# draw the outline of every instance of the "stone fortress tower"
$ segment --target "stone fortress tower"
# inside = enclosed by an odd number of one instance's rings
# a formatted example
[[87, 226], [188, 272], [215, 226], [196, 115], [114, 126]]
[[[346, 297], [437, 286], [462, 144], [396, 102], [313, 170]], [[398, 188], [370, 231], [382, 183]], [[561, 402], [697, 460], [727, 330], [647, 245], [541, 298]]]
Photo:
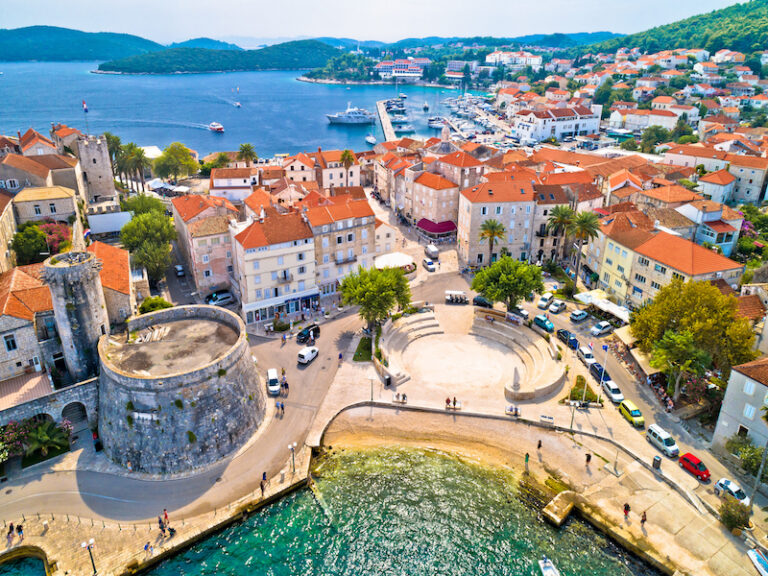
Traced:
[[100, 276], [101, 263], [93, 254], [83, 251], [74, 251], [49, 257], [44, 263], [43, 276], [50, 290], [54, 312], [62, 347], [65, 362], [68, 370], [75, 381], [81, 381], [96, 374], [99, 363], [97, 351], [98, 341], [101, 336], [109, 333], [109, 324]]
[[106, 138], [90, 135], [77, 138], [75, 152], [79, 159], [85, 186], [86, 199], [88, 204], [107, 201], [115, 199], [117, 194], [114, 185], [114, 178], [106, 140]]

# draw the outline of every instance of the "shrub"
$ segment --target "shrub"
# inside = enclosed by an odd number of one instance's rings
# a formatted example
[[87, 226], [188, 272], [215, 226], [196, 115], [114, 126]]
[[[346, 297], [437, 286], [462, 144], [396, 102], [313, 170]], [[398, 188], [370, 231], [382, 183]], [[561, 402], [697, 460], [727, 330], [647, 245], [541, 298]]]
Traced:
[[183, 409], [183, 404], [182, 400], [178, 399], [174, 400], [174, 405], [179, 409]]
[[134, 411], [135, 410], [134, 405], [131, 400], [126, 403], [126, 410], [130, 411]]
[[187, 431], [187, 435], [189, 443], [194, 443], [196, 442], [196, 438], [195, 434], [191, 431]]
[[588, 384], [583, 375], [577, 375], [575, 385], [571, 388], [568, 400], [581, 401], [585, 398], [584, 392], [586, 386], [586, 402], [597, 402], [597, 395]]
[[290, 325], [291, 324], [277, 320], [276, 319], [273, 323], [273, 330], [276, 332], [284, 332], [290, 329]]
[[220, 377], [220, 378], [226, 375], [227, 372], [226, 369], [220, 368], [217, 373], [218, 377]]
[[749, 522], [749, 507], [731, 498], [724, 498], [721, 504], [719, 511], [721, 521], [726, 527], [730, 531], [748, 526]]
[[134, 421], [133, 417], [131, 415], [127, 415], [126, 420], [129, 426], [129, 427], [133, 427]]
[[139, 313], [144, 314], [172, 307], [174, 305], [159, 296], [154, 297], [149, 297], [145, 299], [141, 304], [139, 308]]

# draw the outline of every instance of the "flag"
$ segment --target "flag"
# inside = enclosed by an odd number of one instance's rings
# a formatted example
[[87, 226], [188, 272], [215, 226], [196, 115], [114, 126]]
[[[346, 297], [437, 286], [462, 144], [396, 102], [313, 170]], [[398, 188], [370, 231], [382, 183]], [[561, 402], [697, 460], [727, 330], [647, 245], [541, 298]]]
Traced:
[[88, 238], [90, 236], [91, 232], [91, 230], [89, 229], [85, 229], [84, 234], [83, 233], [84, 238]]
[[86, 103], [84, 99], [82, 102], [83, 111], [84, 113], [88, 113], [88, 108]]

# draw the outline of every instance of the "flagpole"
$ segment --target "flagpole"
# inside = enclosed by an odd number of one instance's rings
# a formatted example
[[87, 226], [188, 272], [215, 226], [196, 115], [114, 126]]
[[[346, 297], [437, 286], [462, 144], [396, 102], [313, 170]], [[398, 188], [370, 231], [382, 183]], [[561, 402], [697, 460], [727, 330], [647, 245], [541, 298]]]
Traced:
[[85, 101], [83, 100], [82, 104], [84, 116], [85, 125], [86, 129], [86, 134], [87, 136], [90, 132], [87, 117], [88, 119], [88, 109]]

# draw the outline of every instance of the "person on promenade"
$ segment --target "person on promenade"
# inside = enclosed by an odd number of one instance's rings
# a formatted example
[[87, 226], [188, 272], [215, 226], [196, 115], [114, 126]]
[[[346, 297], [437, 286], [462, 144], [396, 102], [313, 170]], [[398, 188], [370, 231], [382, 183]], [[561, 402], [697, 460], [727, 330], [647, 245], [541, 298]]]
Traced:
[[151, 546], [149, 541], [145, 543], [144, 547], [144, 551], [146, 555], [150, 555], [150, 552]]
[[164, 508], [163, 511], [163, 515], [164, 523], [167, 525], [169, 521], [168, 513], [166, 508]]
[[543, 441], [539, 440], [538, 439], [537, 450], [541, 450], [542, 446], [542, 442]]
[[453, 407], [456, 408], [457, 404], [457, 400], [455, 396], [453, 399]]
[[6, 537], [8, 546], [12, 545], [13, 539], [15, 534], [14, 533], [15, 528], [13, 523], [11, 522], [9, 526], [8, 532]]
[[646, 511], [643, 511], [640, 523], [642, 528], [647, 520], [647, 518]]
[[623, 511], [625, 520], [629, 518], [628, 517], [630, 510], [630, 505], [627, 503], [625, 503], [623, 507]]
[[342, 352], [339, 352], [338, 358], [339, 364], [341, 364], [343, 360], [343, 356]]
[[590, 466], [589, 465], [591, 461], [591, 453], [587, 453], [586, 456], [586, 466]]
[[19, 537], [19, 542], [22, 542], [24, 538], [23, 527], [22, 523], [16, 526], [16, 531]]
[[447, 397], [445, 402], [446, 404], [446, 408], [449, 408], [451, 404], [451, 401], [449, 397]]
[[281, 403], [281, 417], [284, 416], [285, 412], [285, 404], [283, 403]]
[[285, 380], [284, 387], [285, 391], [285, 395], [287, 396], [289, 392], [289, 383], [286, 381]]
[[263, 478], [260, 482], [260, 486], [262, 498], [263, 499], [265, 495], [265, 490], [266, 482]]
[[163, 522], [163, 520], [161, 516], [158, 516], [158, 522], [159, 528], [164, 537], [165, 535], [165, 526]]

